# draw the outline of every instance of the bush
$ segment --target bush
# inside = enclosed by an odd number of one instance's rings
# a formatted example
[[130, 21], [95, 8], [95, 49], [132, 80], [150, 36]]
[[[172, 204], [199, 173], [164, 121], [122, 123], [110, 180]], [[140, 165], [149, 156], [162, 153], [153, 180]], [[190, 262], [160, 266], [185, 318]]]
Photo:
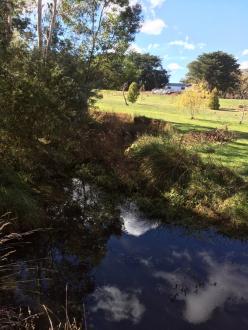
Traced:
[[128, 95], [127, 97], [129, 102], [134, 103], [136, 102], [138, 97], [140, 93], [139, 91], [138, 84], [135, 82], [133, 82], [129, 87], [128, 91]]
[[218, 110], [220, 109], [220, 105], [219, 101], [218, 92], [216, 88], [211, 92], [209, 102], [209, 108], [213, 110]]
[[15, 220], [15, 224], [16, 228], [21, 229], [27, 229], [34, 228], [40, 224], [39, 222], [42, 215], [41, 211], [33, 195], [32, 190], [22, 177], [18, 174], [8, 169], [0, 168], [0, 214], [4, 214], [9, 212]]

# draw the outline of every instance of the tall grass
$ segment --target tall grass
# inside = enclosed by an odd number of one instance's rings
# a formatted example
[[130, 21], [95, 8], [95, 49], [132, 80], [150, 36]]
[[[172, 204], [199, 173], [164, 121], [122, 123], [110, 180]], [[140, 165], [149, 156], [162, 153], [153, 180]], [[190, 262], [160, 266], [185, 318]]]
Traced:
[[[82, 325], [78, 325], [74, 317], [71, 321], [69, 316], [68, 305], [68, 289], [66, 285], [65, 321], [61, 321], [57, 318], [51, 317], [51, 313], [54, 317], [54, 315], [47, 306], [43, 305], [41, 306], [45, 312], [41, 313], [33, 313], [29, 307], [24, 308], [16, 308], [0, 306], [0, 329], [11, 329], [38, 330], [40, 322], [39, 321], [41, 317], [47, 319], [48, 323], [48, 330], [55, 330], [59, 329], [70, 330], [79, 330], [83, 329]], [[9, 227], [11, 226], [11, 216], [10, 212], [0, 216], [0, 292], [1, 292], [15, 288], [15, 281], [12, 277], [11, 271], [15, 265], [14, 263], [8, 264], [9, 257], [15, 252], [18, 247], [18, 243], [23, 242], [24, 237], [29, 236], [38, 230], [26, 232], [21, 234], [9, 231]], [[84, 312], [84, 329], [87, 329], [86, 318]]]
[[[190, 210], [196, 215], [225, 223], [225, 225], [236, 226], [246, 226], [248, 230], [248, 210], [247, 206], [248, 194], [248, 186], [246, 181], [224, 166], [218, 165], [211, 161], [203, 161], [198, 155], [184, 147], [180, 142], [173, 138], [157, 137], [145, 135], [139, 138], [127, 149], [126, 154], [136, 163], [136, 172], [135, 177], [139, 188], [143, 187], [142, 194], [149, 196], [149, 199], [156, 198], [160, 201], [154, 208], [157, 216], [168, 213], [168, 207], [172, 207], [176, 212], [182, 210]], [[150, 208], [152, 203], [148, 203]]]

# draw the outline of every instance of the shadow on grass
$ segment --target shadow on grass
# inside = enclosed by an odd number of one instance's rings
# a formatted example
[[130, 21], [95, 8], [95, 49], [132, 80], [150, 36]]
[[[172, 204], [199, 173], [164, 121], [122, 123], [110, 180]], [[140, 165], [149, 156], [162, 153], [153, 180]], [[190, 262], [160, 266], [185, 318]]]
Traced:
[[237, 109], [233, 108], [220, 108], [219, 111], [230, 112], [237, 112]]
[[237, 137], [238, 138], [243, 139], [247, 139], [248, 141], [248, 132], [244, 132], [238, 131], [234, 130], [236, 131], [233, 131], [234, 133]]
[[192, 124], [186, 123], [182, 123], [174, 122], [170, 121], [171, 124], [175, 125], [176, 128], [180, 130], [180, 131], [184, 133], [184, 132], [193, 131], [201, 131], [213, 129], [213, 127], [209, 126], [204, 126], [195, 124], [194, 121], [195, 120], [192, 120]]

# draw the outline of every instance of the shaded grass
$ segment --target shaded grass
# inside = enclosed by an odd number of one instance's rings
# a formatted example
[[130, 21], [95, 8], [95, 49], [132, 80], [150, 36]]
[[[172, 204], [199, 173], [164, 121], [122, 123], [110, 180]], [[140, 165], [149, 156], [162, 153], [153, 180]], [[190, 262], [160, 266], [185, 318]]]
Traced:
[[[160, 119], [171, 122], [176, 128], [180, 129], [183, 133], [193, 130], [208, 130], [212, 128], [223, 128], [227, 127], [230, 130], [235, 132], [237, 137], [235, 141], [223, 145], [204, 145], [202, 149], [198, 147], [197, 151], [205, 158], [209, 158], [209, 153], [205, 151], [210, 147], [215, 149], [210, 158], [234, 170], [241, 175], [248, 176], [248, 111], [245, 115], [243, 125], [239, 124], [241, 112], [238, 108], [240, 104], [243, 104], [244, 100], [221, 100], [221, 109], [217, 111], [207, 109], [198, 111], [195, 120], [190, 120], [190, 110], [179, 107], [178, 97], [174, 96], [165, 96], [146, 94], [135, 104], [126, 106], [120, 92], [112, 91], [102, 91], [103, 98], [97, 102], [98, 109], [108, 112], [114, 112], [125, 113], [134, 116], [144, 116], [156, 119]], [[245, 100], [246, 104], [248, 104], [248, 100]]]

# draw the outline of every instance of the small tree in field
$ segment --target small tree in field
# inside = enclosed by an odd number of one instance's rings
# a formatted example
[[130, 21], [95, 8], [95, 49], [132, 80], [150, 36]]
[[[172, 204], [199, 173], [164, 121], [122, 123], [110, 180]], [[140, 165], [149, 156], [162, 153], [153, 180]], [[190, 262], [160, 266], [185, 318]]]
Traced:
[[140, 94], [140, 101], [144, 100], [143, 99], [143, 96], [145, 91], [145, 87], [144, 84], [142, 84], [139, 90]]
[[184, 91], [180, 97], [180, 105], [185, 108], [189, 109], [191, 114], [191, 119], [195, 119], [195, 115], [196, 111], [206, 106], [206, 102], [207, 102], [209, 98], [209, 94], [208, 93], [205, 89], [203, 84], [198, 84], [200, 85], [194, 85]]
[[127, 98], [129, 102], [134, 103], [136, 102], [140, 93], [139, 91], [138, 84], [136, 82], [132, 82], [130, 86], [129, 86]]
[[218, 94], [218, 90], [216, 88], [210, 93], [209, 102], [209, 108], [213, 110], [219, 110], [220, 108], [220, 106]]

